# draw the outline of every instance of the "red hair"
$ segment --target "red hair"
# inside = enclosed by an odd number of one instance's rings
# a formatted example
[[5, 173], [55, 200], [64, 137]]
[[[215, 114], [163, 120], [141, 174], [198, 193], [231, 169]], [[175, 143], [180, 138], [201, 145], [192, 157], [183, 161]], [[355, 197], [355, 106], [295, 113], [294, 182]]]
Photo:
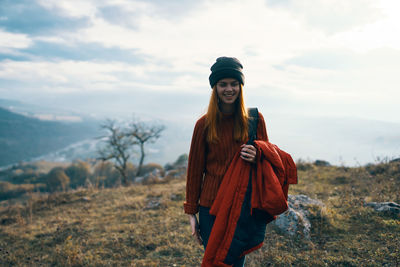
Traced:
[[[238, 97], [235, 102], [234, 119], [234, 140], [244, 142], [248, 140], [248, 123], [247, 125], [248, 118], [248, 114], [247, 110], [245, 106], [243, 94], [243, 86], [244, 85], [240, 84], [240, 89]], [[207, 141], [210, 143], [215, 143], [219, 141], [217, 126], [222, 118], [222, 114], [218, 106], [218, 97], [216, 88], [216, 84], [212, 90], [212, 95], [211, 95], [207, 113], [206, 115]]]

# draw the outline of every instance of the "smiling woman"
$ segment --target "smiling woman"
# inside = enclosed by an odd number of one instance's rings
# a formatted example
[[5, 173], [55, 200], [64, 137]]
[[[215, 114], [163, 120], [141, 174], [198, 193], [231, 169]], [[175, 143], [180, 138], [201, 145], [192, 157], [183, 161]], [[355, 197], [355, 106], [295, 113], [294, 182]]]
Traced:
[[[257, 151], [261, 148], [258, 144], [269, 145], [264, 119], [261, 114], [256, 111], [249, 115], [244, 103], [243, 96], [244, 75], [242, 71], [243, 67], [238, 59], [230, 57], [219, 57], [212, 66], [209, 78], [212, 91], [207, 113], [197, 121], [193, 134], [189, 157], [187, 176], [185, 211], [189, 216], [192, 233], [199, 243], [204, 245], [205, 251], [202, 266], [244, 266], [245, 259], [244, 255], [261, 246], [264, 238], [266, 223], [272, 220], [272, 216], [266, 212], [255, 208], [257, 204], [252, 202], [261, 190], [258, 184], [252, 188], [252, 171], [265, 154]], [[241, 192], [231, 198], [236, 203], [234, 207], [227, 198], [233, 192]], [[274, 203], [286, 201], [283, 193], [274, 199]], [[221, 212], [221, 205], [228, 208], [229, 214]], [[240, 177], [231, 169], [239, 168]], [[230, 234], [221, 234], [221, 229], [227, 233], [231, 230]], [[257, 117], [258, 124], [251, 123]], [[196, 215], [199, 211], [199, 223]], [[258, 140], [253, 140], [255, 135]]]
[[[209, 211], [215, 198], [224, 174], [236, 151], [241, 148], [242, 158], [248, 162], [255, 162], [256, 150], [253, 145], [243, 145], [247, 138], [247, 121], [248, 115], [244, 104], [242, 90], [243, 92], [244, 77], [242, 70], [243, 66], [236, 58], [220, 57], [211, 68], [212, 73], [209, 78], [212, 91], [207, 114], [197, 121], [193, 135], [189, 157], [186, 193], [185, 211], [189, 216], [193, 236], [206, 248], [215, 218]], [[234, 266], [243, 266], [245, 257], [237, 258]], [[199, 211], [200, 227], [195, 214]], [[264, 125], [262, 138], [267, 138]]]

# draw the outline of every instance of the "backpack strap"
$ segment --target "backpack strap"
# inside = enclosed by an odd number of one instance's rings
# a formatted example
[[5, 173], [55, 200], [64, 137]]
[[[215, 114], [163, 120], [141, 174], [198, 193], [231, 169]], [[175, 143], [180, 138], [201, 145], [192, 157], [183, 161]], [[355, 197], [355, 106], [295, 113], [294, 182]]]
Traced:
[[248, 121], [248, 130], [249, 140], [247, 144], [253, 144], [254, 140], [258, 139], [257, 138], [257, 131], [259, 118], [258, 109], [256, 108], [249, 108], [248, 111], [249, 116]]

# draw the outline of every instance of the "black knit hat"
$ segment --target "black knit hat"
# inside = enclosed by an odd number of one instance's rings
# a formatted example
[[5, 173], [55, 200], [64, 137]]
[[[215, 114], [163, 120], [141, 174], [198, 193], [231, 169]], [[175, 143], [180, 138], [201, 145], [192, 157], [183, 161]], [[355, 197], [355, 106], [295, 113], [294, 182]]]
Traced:
[[209, 81], [212, 88], [219, 80], [220, 80], [224, 78], [233, 78], [237, 79], [240, 83], [244, 85], [244, 75], [242, 71], [243, 67], [239, 60], [237, 58], [231, 57], [220, 57], [218, 58], [217, 58], [215, 63], [211, 66], [211, 73], [209, 77]]

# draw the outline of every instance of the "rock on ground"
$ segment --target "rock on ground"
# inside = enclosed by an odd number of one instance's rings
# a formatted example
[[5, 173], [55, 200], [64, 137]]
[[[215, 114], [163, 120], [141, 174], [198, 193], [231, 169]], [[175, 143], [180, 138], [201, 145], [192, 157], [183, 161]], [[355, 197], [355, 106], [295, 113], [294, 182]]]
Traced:
[[304, 236], [308, 239], [310, 238], [310, 234], [311, 224], [308, 218], [309, 214], [308, 208], [315, 205], [323, 207], [324, 205], [321, 201], [314, 199], [310, 198], [305, 195], [288, 195], [288, 201], [289, 207], [287, 211], [277, 217], [273, 224], [285, 233], [290, 235], [294, 235], [298, 234], [302, 232]]
[[385, 212], [395, 214], [400, 214], [400, 205], [394, 202], [370, 202], [365, 204], [365, 206], [368, 206], [374, 208], [376, 211], [381, 212]]

